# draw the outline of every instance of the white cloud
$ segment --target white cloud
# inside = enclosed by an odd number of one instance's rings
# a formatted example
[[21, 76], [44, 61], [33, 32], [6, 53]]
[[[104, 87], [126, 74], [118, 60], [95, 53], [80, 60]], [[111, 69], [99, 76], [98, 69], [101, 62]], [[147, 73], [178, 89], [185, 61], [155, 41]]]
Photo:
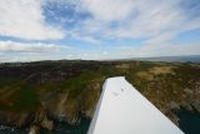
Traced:
[[60, 29], [50, 26], [45, 23], [45, 18], [42, 11], [42, 0], [1, 0], [0, 3], [0, 35], [3, 36], [11, 36], [20, 38], [24, 39], [37, 40], [58, 39], [60, 39], [64, 37], [63, 33]]
[[[66, 41], [73, 39], [78, 40], [82, 43], [88, 42], [91, 44], [101, 44], [105, 45], [107, 42], [112, 44], [108, 44], [108, 48], [103, 48], [99, 49], [101, 45], [97, 45], [96, 50], [86, 50], [82, 47], [68, 51], [61, 46], [55, 44], [35, 43], [22, 43], [11, 41], [0, 41], [0, 54], [3, 52], [4, 56], [0, 55], [0, 59], [8, 59], [16, 61], [21, 59], [22, 60], [58, 59], [67, 58], [101, 59], [112, 58], [122, 58], [144, 56], [158, 56], [200, 54], [200, 47], [199, 42], [188, 44], [174, 43], [173, 40], [179, 34], [183, 32], [196, 29], [200, 29], [200, 15], [193, 16], [190, 11], [186, 12], [181, 6], [181, 2], [186, 0], [2, 0], [0, 3], [0, 36], [9, 36], [32, 40], [39, 40], [60, 39], [65, 37]], [[42, 5], [46, 3], [48, 7], [48, 1], [57, 2], [61, 4], [58, 9], [61, 9], [64, 4], [75, 6], [76, 10], [66, 10], [67, 18], [64, 14], [65, 10], [60, 13], [65, 17], [60, 19], [69, 19], [63, 22], [71, 21], [75, 23], [78, 21], [77, 25], [64, 26], [65, 29], [60, 29], [48, 24], [45, 21], [45, 17], [43, 13]], [[135, 46], [128, 46], [124, 43], [121, 47], [115, 45], [110, 41], [118, 39], [117, 40], [128, 42], [127, 38], [132, 40], [135, 45], [138, 41], [133, 39], [141, 39], [144, 44]], [[82, 12], [89, 13], [89, 17], [80, 16], [75, 14]], [[8, 52], [14, 52], [21, 53], [18, 55], [6, 54]], [[75, 18], [71, 17], [74, 13], [76, 17]], [[59, 20], [60, 15], [56, 16]]]
[[[88, 34], [92, 36], [97, 34], [106, 39], [109, 38], [115, 39], [138, 38], [155, 38], [164, 34], [163, 36], [171, 34], [171, 39], [175, 37], [179, 33], [186, 31], [200, 28], [200, 22], [199, 24], [200, 17], [198, 16], [191, 18], [192, 14], [188, 13], [186, 14], [184, 10], [181, 6], [181, 4], [184, 0], [141, 0], [83, 0], [83, 7], [93, 15], [93, 18], [89, 21], [87, 21], [81, 30]], [[113, 27], [114, 23], [117, 25]]]
[[0, 41], [0, 52], [15, 52], [32, 53], [49, 53], [53, 52], [58, 51], [64, 48], [65, 49], [69, 49], [69, 47], [65, 45], [66, 46], [60, 45], [51, 44], [37, 43], [22, 43], [10, 41]]
[[120, 20], [125, 18], [129, 16], [131, 13], [132, 8], [134, 3], [133, 0], [125, 0], [127, 1], [121, 0], [84, 0], [83, 3], [83, 7], [84, 5], [87, 9], [89, 11], [94, 15], [95, 19], [99, 20], [110, 21]]
[[80, 41], [87, 42], [94, 44], [99, 44], [100, 43], [99, 40], [91, 36], [81, 35], [78, 33], [74, 32], [74, 34], [72, 31], [71, 36], [71, 38], [75, 39]]
[[145, 45], [140, 47], [128, 46], [123, 46], [118, 48], [114, 50], [110, 56], [111, 60], [113, 58], [114, 60], [117, 56], [117, 58], [125, 58], [130, 57], [128, 58], [135, 57], [151, 57], [168, 56], [175, 56], [192, 55], [199, 55], [200, 51], [200, 46], [198, 43], [188, 44], [187, 43], [183, 44], [176, 44], [172, 43], [168, 42], [170, 43], [158, 44]]
[[142, 56], [169, 56], [186, 55], [198, 55], [200, 52], [200, 45], [195, 43], [196, 44], [170, 44], [166, 43], [168, 44], [160, 44], [147, 46], [142, 48], [140, 52]]
[[[159, 35], [164, 34], [168, 34], [176, 32], [171, 38], [175, 37], [178, 33], [189, 30], [196, 29], [200, 28], [200, 20], [199, 16], [195, 17], [189, 19], [188, 15], [191, 13], [184, 13], [180, 3], [185, 0], [19, 0], [15, 1], [11, 0], [4, 0], [0, 2], [0, 35], [5, 36], [5, 35], [17, 37], [25, 39], [47, 40], [50, 39], [62, 39], [67, 33], [67, 38], [71, 38], [69, 34], [75, 30], [75, 34], [81, 33], [82, 40], [90, 42], [95, 42], [99, 40], [111, 38], [112, 39], [137, 38], [155, 38]], [[76, 12], [72, 13], [73, 14], [83, 12], [88, 12], [94, 17], [84, 20], [76, 20], [80, 21], [80, 25], [74, 28], [62, 30], [53, 26], [48, 25], [45, 21], [45, 17], [43, 13], [42, 5], [48, 4], [48, 1], [53, 1], [58, 3], [62, 6], [66, 4], [72, 6], [76, 5]], [[59, 15], [54, 17], [59, 18]], [[66, 14], [70, 14], [67, 11]], [[65, 18], [70, 20], [71, 18]]]
[[73, 48], [67, 45], [50, 44], [46, 43], [39, 43], [41, 42], [35, 43], [23, 43], [11, 41], [0, 41], [0, 62], [17, 62], [21, 61], [25, 62], [26, 61], [31, 62], [29, 61], [48, 60], [52, 60], [67, 59], [71, 57], [67, 56], [74, 52]]

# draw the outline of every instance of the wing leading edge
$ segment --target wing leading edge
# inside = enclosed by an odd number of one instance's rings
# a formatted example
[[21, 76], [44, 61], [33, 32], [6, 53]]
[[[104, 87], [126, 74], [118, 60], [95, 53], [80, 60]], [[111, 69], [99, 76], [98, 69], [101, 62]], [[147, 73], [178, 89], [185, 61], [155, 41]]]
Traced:
[[163, 114], [150, 102], [130, 84], [126, 81], [124, 77], [114, 77], [112, 78], [108, 78], [105, 82], [103, 86], [103, 90], [99, 100], [91, 123], [87, 134], [183, 134], [183, 132], [174, 124]]

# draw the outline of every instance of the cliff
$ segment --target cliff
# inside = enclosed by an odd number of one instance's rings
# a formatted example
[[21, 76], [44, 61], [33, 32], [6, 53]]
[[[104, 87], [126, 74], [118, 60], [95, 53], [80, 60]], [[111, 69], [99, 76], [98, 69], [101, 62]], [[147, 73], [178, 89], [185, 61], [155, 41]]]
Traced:
[[50, 130], [54, 130], [54, 121], [61, 121], [66, 122], [72, 125], [78, 125], [82, 117], [91, 119], [98, 99], [101, 93], [102, 85], [105, 79], [109, 77], [121, 75], [126, 77], [128, 81], [132, 84], [160, 110], [174, 122], [178, 125], [179, 118], [176, 115], [176, 111], [183, 107], [191, 111], [200, 111], [200, 65], [196, 64], [152, 62], [128, 61], [102, 62], [86, 61], [45, 61], [47, 62], [42, 62], [10, 64], [0, 64], [0, 124], [22, 128], [22, 127], [29, 128], [33, 132], [39, 132], [40, 127]]

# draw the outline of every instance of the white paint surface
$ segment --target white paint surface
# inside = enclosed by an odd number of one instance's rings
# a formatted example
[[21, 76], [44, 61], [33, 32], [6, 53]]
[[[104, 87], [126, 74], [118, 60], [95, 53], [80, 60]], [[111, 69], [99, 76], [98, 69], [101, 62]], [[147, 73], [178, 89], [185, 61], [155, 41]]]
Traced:
[[114, 77], [106, 80], [104, 84], [102, 93], [96, 108], [96, 110], [88, 132], [88, 134], [184, 134], [181, 130], [166, 117], [152, 104], [140, 93], [130, 84], [126, 81], [124, 77]]

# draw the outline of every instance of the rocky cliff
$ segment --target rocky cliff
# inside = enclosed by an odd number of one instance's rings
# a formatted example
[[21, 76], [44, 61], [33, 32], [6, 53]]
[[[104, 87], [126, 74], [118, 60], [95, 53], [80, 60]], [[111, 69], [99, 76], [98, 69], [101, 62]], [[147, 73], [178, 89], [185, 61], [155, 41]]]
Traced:
[[54, 129], [54, 121], [62, 121], [72, 125], [78, 125], [82, 117], [91, 119], [97, 102], [101, 92], [101, 87], [104, 81], [107, 77], [120, 75], [124, 76], [144, 95], [166, 115], [174, 122], [178, 125], [179, 118], [176, 115], [176, 111], [183, 107], [191, 111], [196, 111], [200, 112], [200, 64], [195, 64], [150, 62], [128, 61], [102, 62], [84, 61], [48, 61], [44, 62], [9, 64], [0, 64], [0, 124], [10, 126], [21, 128], [24, 127], [30, 129], [30, 134], [39, 133], [41, 127], [50, 131]]

